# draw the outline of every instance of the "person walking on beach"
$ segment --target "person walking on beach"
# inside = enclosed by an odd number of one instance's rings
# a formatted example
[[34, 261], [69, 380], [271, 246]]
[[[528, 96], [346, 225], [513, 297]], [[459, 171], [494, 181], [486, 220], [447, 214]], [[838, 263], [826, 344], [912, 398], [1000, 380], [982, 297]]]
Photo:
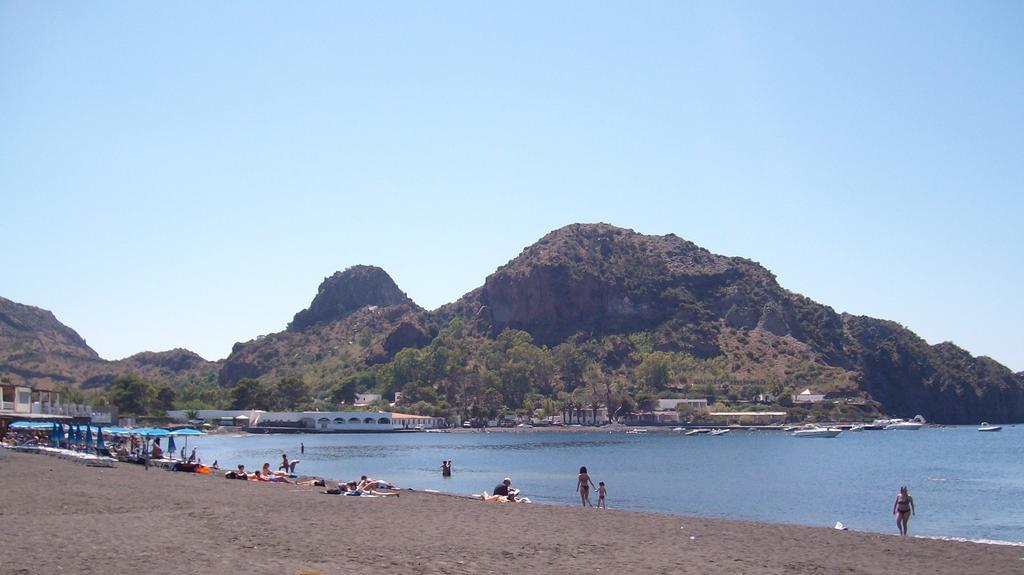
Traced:
[[907, 486], [900, 487], [900, 491], [896, 497], [893, 507], [893, 514], [896, 515], [896, 520], [901, 536], [906, 536], [908, 531], [908, 523], [911, 515], [916, 514], [915, 511], [913, 498], [909, 495]]
[[599, 500], [597, 506], [599, 508], [603, 508], [607, 509], [606, 500], [605, 502], [606, 493], [606, 489], [605, 484], [602, 480], [601, 482], [599, 482], [597, 490], [598, 490]]
[[580, 494], [582, 507], [593, 506], [589, 499], [589, 490], [591, 486], [595, 487], [592, 480], [590, 478], [586, 467], [582, 466], [579, 471], [577, 486], [576, 491]]

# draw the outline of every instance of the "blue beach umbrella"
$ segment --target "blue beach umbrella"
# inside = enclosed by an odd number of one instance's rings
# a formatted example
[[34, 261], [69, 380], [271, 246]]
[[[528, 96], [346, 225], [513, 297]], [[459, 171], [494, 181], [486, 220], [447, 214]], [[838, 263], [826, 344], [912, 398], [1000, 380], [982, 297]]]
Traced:
[[91, 448], [93, 445], [93, 435], [91, 426], [86, 426], [85, 439], [84, 443], [86, 447]]
[[96, 441], [96, 448], [99, 450], [105, 449], [104, 439], [102, 427], [97, 428]]
[[168, 437], [167, 450], [169, 455], [171, 459], [173, 459], [176, 448], [173, 435], [169, 436]]
[[77, 434], [77, 429], [73, 426], [69, 425], [67, 437], [67, 441], [68, 447], [70, 447], [75, 444], [77, 444], [78, 439]]
[[55, 447], [59, 446], [58, 428], [56, 423], [52, 423], [52, 426], [50, 436], [51, 446]]
[[206, 435], [202, 432], [194, 429], [188, 428], [182, 428], [170, 432], [171, 436], [185, 436], [185, 449], [187, 449], [189, 436], [197, 436]]

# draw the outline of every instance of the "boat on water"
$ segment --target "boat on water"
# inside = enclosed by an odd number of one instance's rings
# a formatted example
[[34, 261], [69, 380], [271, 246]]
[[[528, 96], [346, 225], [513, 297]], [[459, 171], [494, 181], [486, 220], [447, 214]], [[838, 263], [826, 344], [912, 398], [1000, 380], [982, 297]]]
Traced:
[[676, 432], [681, 432], [685, 431], [685, 428], [680, 427], [676, 427], [671, 429], [671, 431]]
[[984, 432], [997, 432], [1002, 430], [1002, 426], [996, 425], [992, 425], [986, 422], [982, 422], [977, 431]]
[[703, 428], [696, 429], [692, 429], [684, 434], [689, 436], [705, 434], [709, 434], [711, 430]]
[[849, 431], [856, 432], [860, 432], [865, 430], [867, 426], [863, 425], [855, 425], [849, 429]]
[[883, 430], [918, 430], [925, 424], [915, 421], [910, 421], [894, 420], [893, 422], [885, 426]]
[[645, 428], [635, 428], [626, 431], [626, 434], [646, 434], [648, 430]]
[[842, 433], [842, 429], [825, 427], [810, 424], [793, 432], [792, 436], [796, 437], [815, 438], [832, 438], [837, 436]]
[[715, 429], [710, 431], [710, 435], [713, 436], [717, 436], [726, 434], [730, 432], [730, 430], [728, 429]]

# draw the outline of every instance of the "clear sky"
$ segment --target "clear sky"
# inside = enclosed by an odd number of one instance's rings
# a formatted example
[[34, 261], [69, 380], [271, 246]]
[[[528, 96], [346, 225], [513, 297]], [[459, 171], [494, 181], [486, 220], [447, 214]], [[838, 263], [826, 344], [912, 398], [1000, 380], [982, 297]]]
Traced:
[[0, 296], [51, 310], [107, 359], [185, 346], [212, 360], [227, 356], [233, 343], [283, 329], [295, 312], [307, 307], [323, 278], [352, 264], [379, 264], [418, 304], [431, 309], [456, 299], [547, 232], [573, 222], [606, 222], [649, 234], [675, 233], [716, 253], [754, 258], [775, 273], [783, 286], [841, 311], [899, 321], [933, 343], [948, 340], [1024, 371], [1022, 288], [1024, 284], [1024, 2], [829, 2], [325, 2], [45, 2], [4, 0], [0, 13]]

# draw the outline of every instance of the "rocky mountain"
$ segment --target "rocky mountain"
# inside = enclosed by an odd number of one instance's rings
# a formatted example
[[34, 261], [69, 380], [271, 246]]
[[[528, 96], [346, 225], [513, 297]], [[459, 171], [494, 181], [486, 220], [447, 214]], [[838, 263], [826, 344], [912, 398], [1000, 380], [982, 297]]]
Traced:
[[75, 331], [60, 323], [50, 311], [14, 302], [0, 296], [0, 375], [13, 382], [24, 381], [34, 382], [46, 389], [51, 389], [56, 385], [80, 382], [83, 375], [92, 373], [103, 365], [103, 361]]
[[215, 378], [225, 389], [245, 377], [268, 384], [294, 375], [306, 381], [322, 406], [358, 391], [403, 392], [403, 400], [441, 413], [454, 408], [481, 413], [540, 409], [546, 399], [569, 405], [605, 403], [622, 410], [655, 395], [706, 396], [730, 408], [740, 408], [767, 391], [785, 403], [790, 394], [810, 386], [836, 400], [801, 412], [813, 417], [923, 416], [936, 422], [1024, 421], [1024, 378], [989, 358], [973, 356], [951, 343], [931, 345], [895, 322], [841, 313], [783, 288], [769, 270], [748, 259], [717, 255], [675, 235], [649, 236], [605, 224], [576, 224], [552, 231], [485, 279], [482, 286], [438, 310], [426, 312], [405, 295], [382, 268], [358, 265], [324, 279], [308, 308], [297, 313], [285, 330], [236, 345], [224, 363], [213, 364], [186, 350], [139, 354], [118, 362], [103, 362], [76, 333], [59, 323], [49, 312], [0, 299], [0, 374], [12, 378], [100, 387], [127, 370], [166, 382]]
[[219, 382], [225, 386], [231, 386], [242, 378], [270, 378], [288, 375], [301, 375], [315, 382], [330, 382], [359, 369], [385, 361], [403, 348], [423, 346], [431, 340], [424, 325], [426, 313], [402, 292], [387, 273], [378, 267], [361, 265], [352, 267], [324, 279], [309, 307], [297, 313], [286, 330], [234, 345], [219, 374]]
[[107, 385], [120, 373], [136, 373], [148, 378], [171, 383], [204, 377], [218, 368], [218, 364], [207, 361], [190, 351], [181, 349], [163, 352], [145, 352], [117, 361], [105, 361], [95, 352], [78, 333], [58, 321], [52, 312], [35, 307], [21, 304], [0, 297], [0, 376], [13, 383], [25, 382], [42, 389], [53, 389], [61, 385], [89, 388]]
[[[684, 353], [700, 358], [723, 358], [737, 378], [766, 379], [829, 387], [836, 383], [846, 395], [852, 390], [879, 402], [884, 412], [909, 417], [918, 414], [942, 422], [1009, 421], [1024, 420], [1024, 379], [991, 359], [974, 357], [951, 343], [930, 346], [903, 326], [887, 321], [844, 314], [780, 287], [770, 271], [750, 260], [716, 255], [674, 235], [647, 236], [605, 224], [573, 224], [550, 233], [485, 279], [483, 286], [438, 311], [444, 318], [461, 317], [492, 337], [508, 328], [526, 331], [538, 342], [553, 347], [582, 333], [588, 338], [644, 332], [651, 336], [655, 350]], [[801, 371], [814, 373], [814, 377], [795, 379], [797, 363]]]

